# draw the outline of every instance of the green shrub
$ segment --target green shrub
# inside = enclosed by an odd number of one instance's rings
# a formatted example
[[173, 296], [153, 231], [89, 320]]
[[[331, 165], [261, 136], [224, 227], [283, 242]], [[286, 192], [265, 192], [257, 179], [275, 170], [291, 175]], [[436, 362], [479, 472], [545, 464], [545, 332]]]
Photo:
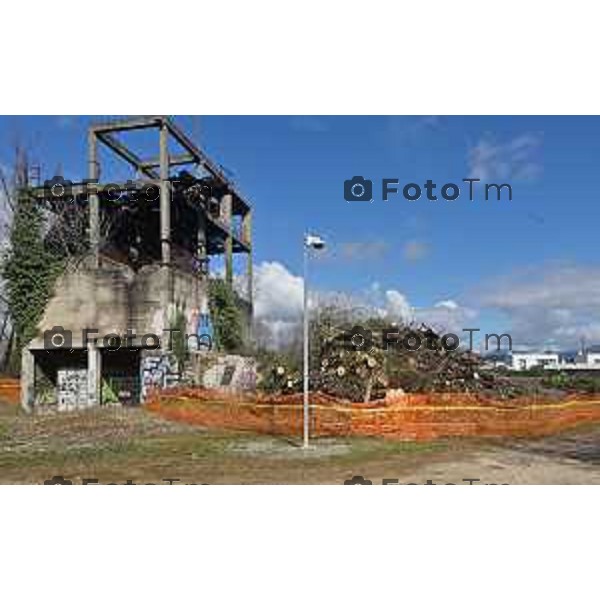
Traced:
[[223, 279], [211, 279], [209, 282], [209, 305], [214, 334], [214, 342], [216, 349], [225, 352], [240, 352], [243, 348], [242, 323], [242, 316], [236, 302], [236, 298], [234, 290]]

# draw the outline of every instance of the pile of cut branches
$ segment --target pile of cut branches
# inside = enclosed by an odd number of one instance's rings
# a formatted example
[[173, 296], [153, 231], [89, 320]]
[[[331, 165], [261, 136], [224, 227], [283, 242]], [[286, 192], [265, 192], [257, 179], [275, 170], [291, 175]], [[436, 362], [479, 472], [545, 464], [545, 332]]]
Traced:
[[[526, 384], [517, 382], [499, 372], [485, 368], [480, 355], [451, 346], [442, 334], [425, 325], [392, 325], [383, 319], [373, 318], [364, 320], [360, 326], [352, 326], [322, 312], [311, 329], [311, 356], [310, 373], [311, 389], [354, 402], [367, 402], [381, 398], [390, 390], [409, 393], [450, 392], [471, 392], [509, 398], [532, 392]], [[284, 359], [276, 354], [271, 354], [268, 363], [263, 362], [262, 388], [271, 392], [294, 393], [302, 390], [301, 363], [287, 355]]]

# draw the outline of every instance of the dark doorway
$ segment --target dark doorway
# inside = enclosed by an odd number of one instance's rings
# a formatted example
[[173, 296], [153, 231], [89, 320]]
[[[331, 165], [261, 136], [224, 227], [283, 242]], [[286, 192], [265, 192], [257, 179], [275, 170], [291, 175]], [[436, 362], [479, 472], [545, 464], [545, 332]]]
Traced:
[[101, 365], [102, 363], [101, 404], [107, 404], [136, 405], [140, 403], [140, 354], [139, 349], [122, 348], [117, 350], [102, 349]]
[[59, 349], [34, 351], [35, 363], [34, 388], [35, 405], [42, 408], [54, 408], [60, 410], [71, 410], [89, 406], [87, 386], [87, 352], [82, 349], [63, 350]]

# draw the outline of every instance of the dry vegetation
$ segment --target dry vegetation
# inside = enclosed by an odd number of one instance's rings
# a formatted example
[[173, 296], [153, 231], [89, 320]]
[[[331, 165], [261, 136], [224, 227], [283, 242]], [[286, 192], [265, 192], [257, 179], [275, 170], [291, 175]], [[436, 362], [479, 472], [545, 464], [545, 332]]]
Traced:
[[138, 408], [107, 407], [69, 413], [30, 416], [22, 413], [18, 407], [0, 401], [0, 483], [41, 483], [59, 474], [79, 484], [83, 478], [96, 478], [102, 483], [125, 483], [129, 478], [136, 483], [160, 483], [167, 479], [178, 478], [183, 483], [340, 483], [354, 473], [382, 461], [400, 462], [404, 465], [416, 465], [427, 456], [430, 460], [439, 455], [445, 455], [448, 445], [444, 443], [416, 443], [358, 439], [348, 440], [320, 440], [309, 452], [303, 452], [299, 446], [299, 440], [232, 432], [209, 431], [202, 428], [167, 421]]

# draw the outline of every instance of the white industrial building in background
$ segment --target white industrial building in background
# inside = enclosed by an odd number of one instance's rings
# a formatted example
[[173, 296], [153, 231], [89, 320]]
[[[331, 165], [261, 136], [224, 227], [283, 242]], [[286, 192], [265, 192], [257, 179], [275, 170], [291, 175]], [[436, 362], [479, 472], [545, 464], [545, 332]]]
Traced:
[[518, 352], [516, 351], [512, 353], [511, 358], [510, 369], [517, 371], [526, 371], [536, 367], [547, 368], [555, 368], [560, 362], [560, 355], [556, 352]]
[[541, 368], [545, 370], [600, 370], [600, 348], [596, 347], [587, 350], [580, 350], [573, 359], [569, 359], [557, 352], [552, 351], [536, 352], [524, 352], [516, 351], [512, 352], [509, 365], [509, 369], [516, 371], [525, 371], [534, 368]]

